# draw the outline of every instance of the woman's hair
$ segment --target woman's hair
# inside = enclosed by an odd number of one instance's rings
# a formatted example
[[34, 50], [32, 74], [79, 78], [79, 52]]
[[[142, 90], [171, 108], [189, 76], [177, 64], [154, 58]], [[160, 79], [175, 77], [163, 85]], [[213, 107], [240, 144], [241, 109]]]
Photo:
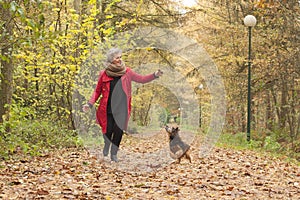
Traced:
[[122, 50], [118, 48], [111, 48], [107, 53], [106, 58], [106, 62], [108, 63], [112, 63], [113, 59], [114, 61], [114, 56], [118, 54], [121, 54], [122, 52]]

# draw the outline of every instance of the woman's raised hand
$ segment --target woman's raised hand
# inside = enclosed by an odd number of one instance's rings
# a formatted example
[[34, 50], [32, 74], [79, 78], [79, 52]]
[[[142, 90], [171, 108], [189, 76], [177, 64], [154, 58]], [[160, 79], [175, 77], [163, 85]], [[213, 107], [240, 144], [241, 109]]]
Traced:
[[162, 72], [159, 68], [155, 73], [155, 76], [158, 77], [162, 75], [163, 75], [163, 70]]

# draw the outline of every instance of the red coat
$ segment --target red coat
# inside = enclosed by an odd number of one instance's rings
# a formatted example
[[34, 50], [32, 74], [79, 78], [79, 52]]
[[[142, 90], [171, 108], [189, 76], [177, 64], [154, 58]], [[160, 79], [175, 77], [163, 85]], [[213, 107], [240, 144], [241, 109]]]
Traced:
[[[105, 70], [100, 71], [100, 72], [97, 85], [89, 101], [90, 104], [94, 105], [95, 103], [98, 99], [100, 97], [100, 103], [97, 110], [96, 115], [97, 121], [100, 125], [103, 133], [106, 133], [107, 127], [107, 106], [110, 88], [110, 81], [114, 79], [113, 78], [108, 76], [105, 72]], [[134, 81], [140, 83], [146, 83], [151, 81], [155, 79], [155, 78], [154, 74], [142, 75], [135, 73], [134, 71], [127, 67], [126, 72], [121, 78], [122, 83], [122, 87], [126, 95], [127, 99], [127, 106], [128, 114], [126, 127], [127, 129], [128, 121], [130, 116], [131, 110], [131, 82]]]

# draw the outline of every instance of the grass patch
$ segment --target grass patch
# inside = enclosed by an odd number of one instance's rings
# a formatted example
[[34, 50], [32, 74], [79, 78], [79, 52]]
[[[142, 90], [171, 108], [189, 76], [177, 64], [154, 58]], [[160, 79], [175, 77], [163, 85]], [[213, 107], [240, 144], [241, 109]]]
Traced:
[[259, 153], [267, 153], [272, 156], [281, 158], [287, 160], [288, 162], [292, 162], [298, 164], [296, 165], [300, 165], [299, 158], [300, 158], [300, 154], [292, 151], [289, 149], [283, 148], [283, 147], [280, 143], [279, 144], [275, 138], [276, 137], [268, 136], [263, 139], [265, 140], [256, 140], [252, 139], [249, 141], [247, 141], [246, 133], [240, 133], [234, 134], [225, 133], [221, 134], [219, 139], [216, 145], [220, 147], [230, 148], [240, 150], [253, 150]]

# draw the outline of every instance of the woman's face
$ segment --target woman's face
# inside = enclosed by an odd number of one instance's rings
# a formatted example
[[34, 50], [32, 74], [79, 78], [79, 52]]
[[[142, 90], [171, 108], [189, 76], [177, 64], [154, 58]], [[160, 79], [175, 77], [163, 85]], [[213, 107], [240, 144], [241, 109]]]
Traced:
[[113, 62], [112, 60], [112, 64], [114, 64], [118, 66], [121, 66], [122, 62], [122, 57], [121, 59], [122, 55], [123, 54], [116, 54], [114, 57]]

